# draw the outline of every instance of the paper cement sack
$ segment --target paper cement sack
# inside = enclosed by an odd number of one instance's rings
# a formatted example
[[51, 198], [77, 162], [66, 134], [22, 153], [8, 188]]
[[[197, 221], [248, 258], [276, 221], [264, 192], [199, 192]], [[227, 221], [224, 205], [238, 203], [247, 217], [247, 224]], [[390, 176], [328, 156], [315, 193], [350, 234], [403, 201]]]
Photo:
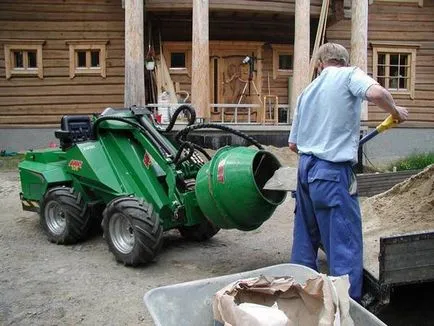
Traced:
[[326, 326], [330, 325], [337, 326], [353, 326], [354, 324], [349, 314], [350, 305], [348, 292], [349, 284], [348, 276], [336, 277], [328, 277], [322, 273], [316, 278], [310, 279], [304, 284], [299, 284], [291, 277], [267, 277], [263, 276], [237, 281], [230, 284], [216, 293], [213, 302], [213, 312], [216, 325], [235, 326], [291, 326], [295, 325], [312, 326]]

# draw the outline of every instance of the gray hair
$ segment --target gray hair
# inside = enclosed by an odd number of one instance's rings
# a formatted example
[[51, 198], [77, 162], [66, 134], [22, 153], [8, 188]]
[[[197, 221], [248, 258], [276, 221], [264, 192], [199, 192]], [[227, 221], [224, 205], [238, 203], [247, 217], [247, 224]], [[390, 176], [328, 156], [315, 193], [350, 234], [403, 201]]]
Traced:
[[347, 50], [342, 45], [335, 43], [326, 43], [319, 47], [316, 57], [316, 59], [323, 63], [327, 63], [331, 64], [344, 66], [348, 66], [349, 62], [349, 55]]

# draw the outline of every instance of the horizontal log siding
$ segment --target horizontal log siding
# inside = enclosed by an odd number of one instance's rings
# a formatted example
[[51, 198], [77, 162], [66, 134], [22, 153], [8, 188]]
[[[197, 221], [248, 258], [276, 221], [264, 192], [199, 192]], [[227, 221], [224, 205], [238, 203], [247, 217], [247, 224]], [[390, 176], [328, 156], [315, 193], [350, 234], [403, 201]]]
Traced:
[[[434, 1], [424, 1], [424, 7], [418, 7], [416, 3], [410, 4], [384, 3], [376, 2], [369, 6], [368, 39], [368, 43], [374, 41], [405, 43], [415, 43], [420, 45], [416, 53], [416, 71], [415, 98], [411, 99], [408, 95], [394, 95], [397, 104], [409, 108], [410, 118], [403, 126], [424, 127], [434, 127], [434, 27]], [[328, 41], [338, 42], [350, 50], [351, 24], [351, 19], [344, 19], [332, 25], [327, 28], [327, 37]], [[375, 105], [369, 105], [369, 125], [374, 126], [384, 119], [385, 113]], [[372, 73], [372, 49], [368, 48], [368, 73]]]
[[278, 104], [288, 104], [288, 80], [289, 76], [278, 75], [275, 80], [273, 77], [273, 50], [267, 46], [263, 51], [263, 62], [262, 85], [262, 96], [268, 95], [270, 92], [270, 95], [278, 97]]
[[[0, 4], [0, 40], [9, 39], [44, 40], [43, 51], [43, 80], [36, 77], [21, 77], [13, 76], [8, 81], [5, 77], [4, 42], [0, 41], [0, 125], [28, 125], [59, 124], [61, 116], [68, 114], [89, 114], [101, 111], [108, 106], [123, 107], [124, 71], [124, 11], [119, 0], [66, 0], [62, 1], [34, 0], [2, 0]], [[106, 48], [107, 53], [106, 64], [107, 77], [103, 79], [100, 75], [90, 76], [76, 76], [72, 79], [69, 78], [69, 46], [65, 43], [70, 40], [85, 40], [85, 39], [109, 41]]]

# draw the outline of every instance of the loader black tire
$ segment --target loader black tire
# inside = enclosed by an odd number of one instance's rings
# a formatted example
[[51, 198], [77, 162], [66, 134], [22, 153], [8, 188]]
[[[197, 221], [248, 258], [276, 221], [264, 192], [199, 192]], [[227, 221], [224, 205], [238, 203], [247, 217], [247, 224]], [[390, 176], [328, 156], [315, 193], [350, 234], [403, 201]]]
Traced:
[[158, 214], [153, 209], [152, 205], [133, 197], [121, 197], [115, 199], [109, 203], [104, 211], [102, 224], [104, 237], [106, 239], [109, 249], [114, 255], [117, 261], [122, 263], [126, 266], [135, 266], [148, 263], [153, 260], [159, 251], [162, 245], [162, 235], [163, 231]]
[[40, 210], [40, 223], [49, 241], [58, 244], [74, 244], [83, 239], [87, 236], [90, 225], [90, 214], [86, 204], [80, 194], [70, 187], [63, 186], [53, 188], [48, 190], [42, 200]]
[[213, 224], [209, 220], [204, 220], [200, 223], [192, 226], [183, 226], [178, 228], [179, 231], [184, 238], [195, 241], [204, 241], [209, 239], [213, 237], [220, 229]]

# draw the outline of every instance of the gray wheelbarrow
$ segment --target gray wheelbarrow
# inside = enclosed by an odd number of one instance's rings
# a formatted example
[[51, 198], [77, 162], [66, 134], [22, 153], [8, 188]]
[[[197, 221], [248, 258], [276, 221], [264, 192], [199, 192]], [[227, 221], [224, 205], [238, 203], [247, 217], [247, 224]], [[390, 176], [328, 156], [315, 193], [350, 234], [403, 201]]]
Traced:
[[[213, 297], [216, 292], [232, 282], [241, 279], [254, 277], [262, 275], [269, 276], [291, 276], [299, 283], [304, 283], [310, 278], [318, 276], [317, 272], [309, 268], [300, 265], [290, 264], [280, 264], [251, 271], [189, 282], [156, 288], [149, 291], [145, 294], [144, 299], [145, 304], [156, 326], [195, 326], [214, 325], [212, 309], [212, 303]], [[356, 326], [382, 325], [386, 325], [374, 315], [350, 298], [350, 314]]]

